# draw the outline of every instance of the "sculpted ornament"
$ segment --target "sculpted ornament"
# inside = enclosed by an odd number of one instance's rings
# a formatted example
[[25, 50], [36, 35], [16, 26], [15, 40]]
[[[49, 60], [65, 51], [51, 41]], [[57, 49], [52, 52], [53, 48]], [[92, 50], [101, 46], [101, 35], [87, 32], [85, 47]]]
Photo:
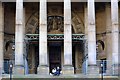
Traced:
[[63, 26], [63, 17], [59, 16], [48, 16], [48, 26], [47, 24], [48, 28], [48, 32], [52, 32], [56, 31], [63, 32], [64, 27]]
[[[54, 14], [52, 15], [48, 15], [47, 18], [47, 28], [48, 34], [63, 34], [64, 28], [64, 17], [62, 15], [58, 15]], [[31, 15], [29, 19], [27, 20], [26, 27], [26, 34], [38, 34], [39, 32], [39, 16], [38, 12], [35, 12], [35, 13]], [[72, 24], [71, 24], [74, 31], [73, 30], [74, 34], [84, 33], [84, 27], [83, 23], [81, 19], [78, 19], [78, 16], [74, 14], [71, 15], [73, 16], [71, 20], [72, 20]]]

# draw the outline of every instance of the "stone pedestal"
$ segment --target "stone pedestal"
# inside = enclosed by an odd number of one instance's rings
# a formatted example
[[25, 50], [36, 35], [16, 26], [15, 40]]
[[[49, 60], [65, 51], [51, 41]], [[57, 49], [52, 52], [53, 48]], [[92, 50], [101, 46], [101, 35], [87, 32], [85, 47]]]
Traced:
[[66, 75], [73, 74], [74, 74], [74, 67], [70, 66], [64, 66], [62, 69], [63, 74], [68, 74]]
[[45, 65], [43, 66], [44, 65], [40, 66], [37, 68], [37, 74], [45, 75], [49, 75], [49, 67]]
[[87, 74], [90, 75], [99, 75], [99, 67], [96, 65], [88, 65]]

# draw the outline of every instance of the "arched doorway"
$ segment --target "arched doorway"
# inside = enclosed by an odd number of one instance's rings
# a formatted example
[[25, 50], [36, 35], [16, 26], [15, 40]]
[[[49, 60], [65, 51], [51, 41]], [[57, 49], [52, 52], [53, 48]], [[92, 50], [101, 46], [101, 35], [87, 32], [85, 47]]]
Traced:
[[[49, 68], [51, 73], [52, 68], [59, 66], [61, 69], [63, 66], [63, 62], [64, 52], [63, 47], [64, 49], [63, 42], [64, 37], [61, 41], [61, 39], [59, 40], [60, 37], [65, 35], [63, 33], [64, 29], [64, 19], [63, 21], [64, 17], [62, 15], [58, 15], [52, 14], [53, 15], [48, 15], [47, 20], [47, 25], [48, 35], [52, 36], [51, 37], [51, 40], [48, 39], [48, 47], [46, 48], [48, 48]], [[73, 58], [72, 57], [73, 65], [74, 69], [76, 70], [75, 72], [76, 74], [78, 69], [79, 70], [79, 72], [81, 71], [77, 68], [80, 68], [78, 67], [82, 65], [79, 65], [83, 63], [78, 61], [80, 60], [81, 62], [82, 60], [81, 56], [79, 59], [79, 57], [77, 57], [83, 55], [83, 51], [79, 52], [78, 48], [79, 49], [82, 49], [83, 45], [82, 44], [82, 48], [79, 43], [84, 43], [79, 41], [79, 40], [74, 39], [73, 43], [74, 43], [73, 49], [72, 52], [73, 50], [72, 54]], [[39, 32], [39, 22], [38, 24], [39, 20], [38, 17], [36, 17], [36, 15], [38, 16], [39, 15], [37, 11], [36, 13], [34, 13], [32, 17], [29, 19], [27, 24], [26, 25], [26, 34], [38, 34]], [[73, 17], [72, 22], [72, 33], [76, 35], [77, 34], [81, 34], [79, 33], [81, 32], [76, 30], [80, 30], [74, 26], [78, 26], [76, 27], [80, 26], [79, 24], [75, 23], [77, 21], [76, 17]], [[39, 47], [38, 40], [34, 41], [33, 39], [32, 44], [32, 46], [36, 45], [38, 45], [34, 47], [35, 49], [32, 54], [34, 54], [34, 56], [39, 55]], [[36, 73], [37, 68], [39, 64], [38, 65], [39, 61], [38, 63], [39, 60], [34, 60], [33, 63], [34, 66], [35, 64], [34, 69], [35, 67], [34, 73]], [[39, 59], [38, 57], [34, 57], [35, 59]], [[53, 35], [54, 37], [54, 38], [52, 37]], [[30, 63], [29, 63], [30, 65], [32, 64]], [[77, 38], [76, 36], [75, 38]], [[30, 60], [29, 62], [31, 62]]]

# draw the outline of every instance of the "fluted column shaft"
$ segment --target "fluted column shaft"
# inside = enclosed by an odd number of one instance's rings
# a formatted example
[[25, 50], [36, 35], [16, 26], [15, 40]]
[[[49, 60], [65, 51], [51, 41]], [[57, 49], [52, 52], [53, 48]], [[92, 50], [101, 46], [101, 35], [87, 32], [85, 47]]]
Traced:
[[47, 47], [47, 0], [40, 0], [40, 6], [39, 10], [40, 8], [39, 13], [39, 61], [38, 74], [48, 74], [49, 72], [48, 62]]
[[[72, 65], [72, 35], [71, 20], [71, 0], [64, 0], [64, 64], [63, 73], [66, 74], [73, 74], [73, 70], [74, 72]], [[68, 70], [69, 68], [69, 72]]]
[[114, 71], [113, 69], [113, 74], [117, 75], [118, 73], [118, 61], [119, 51], [119, 47], [118, 49], [119, 45], [119, 24], [118, 17], [119, 19], [118, 14], [118, 0], [111, 0], [111, 14], [112, 28], [112, 60]]
[[14, 73], [17, 74], [24, 74], [24, 61], [23, 57], [24, 51], [24, 30], [25, 28], [23, 14], [23, 0], [16, 0], [16, 23], [15, 38], [15, 68], [13, 69], [15, 69]]
[[3, 61], [4, 49], [4, 9], [2, 5], [2, 2], [0, 2], [0, 80], [2, 76], [2, 72], [4, 68], [2, 67], [4, 67], [3, 64], [4, 59]]
[[98, 72], [96, 64], [96, 31], [95, 18], [95, 4], [94, 0], [88, 0], [88, 7], [87, 5], [88, 11], [88, 65], [89, 69], [88, 67], [88, 73], [91, 74], [98, 73]]

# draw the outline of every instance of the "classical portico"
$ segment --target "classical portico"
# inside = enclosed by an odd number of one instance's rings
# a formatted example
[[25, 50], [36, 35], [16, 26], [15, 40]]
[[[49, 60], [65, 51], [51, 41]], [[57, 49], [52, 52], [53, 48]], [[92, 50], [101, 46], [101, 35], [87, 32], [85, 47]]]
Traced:
[[[97, 34], [101, 31], [97, 29], [99, 27], [98, 26], [96, 15], [100, 14], [98, 12], [97, 14], [95, 3], [96, 5], [95, 0], [87, 0], [87, 2], [83, 2], [75, 3], [71, 1], [73, 0], [65, 0], [62, 2], [55, 2], [57, 3], [52, 2], [52, 3], [46, 0], [40, 0], [39, 2], [33, 3], [25, 3], [24, 0], [15, 0], [17, 1], [13, 4], [16, 6], [15, 11], [15, 44], [15, 60], [13, 72], [15, 74], [30, 74], [49, 75], [51, 72], [52, 68], [59, 66], [64, 74], [78, 74], [82, 73], [89, 74], [100, 74], [100, 63], [101, 57], [98, 61], [97, 55], [98, 57], [99, 53], [97, 53], [96, 48], [97, 44], [96, 43], [98, 39], [99, 39]], [[118, 11], [119, 9], [118, 4], [118, 0], [111, 0], [111, 4], [107, 3], [104, 4], [104, 11], [103, 11], [106, 16], [106, 20], [105, 25], [106, 32], [100, 34], [105, 34], [106, 38], [105, 43], [105, 51], [107, 55], [106, 58], [108, 61], [112, 61], [113, 62], [108, 62], [107, 67], [106, 74], [111, 74], [118, 75], [119, 64], [118, 60], [119, 52], [119, 30]], [[5, 3], [0, 1], [0, 43], [2, 47], [0, 49], [1, 53], [0, 54], [0, 72], [2, 72], [3, 65], [4, 41], [4, 20], [4, 6], [1, 5]], [[37, 6], [37, 9], [31, 8], [30, 9], [29, 5], [33, 6], [30, 4], [36, 4], [35, 7]], [[81, 4], [80, 8], [78, 8], [78, 4]], [[113, 71], [108, 69], [112, 67]], [[29, 12], [33, 10], [32, 14]], [[56, 8], [57, 5], [59, 9]], [[54, 3], [54, 6], [50, 6], [53, 5]], [[25, 16], [28, 15], [29, 17]]]

